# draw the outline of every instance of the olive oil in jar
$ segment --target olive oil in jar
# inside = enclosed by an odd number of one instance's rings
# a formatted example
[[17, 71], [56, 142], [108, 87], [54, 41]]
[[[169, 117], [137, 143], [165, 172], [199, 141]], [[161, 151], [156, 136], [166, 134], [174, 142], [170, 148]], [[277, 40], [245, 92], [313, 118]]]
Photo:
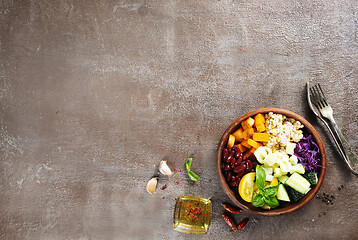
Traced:
[[205, 234], [208, 232], [211, 220], [212, 210], [212, 204], [210, 200], [202, 198], [189, 196], [180, 196], [177, 198], [176, 205], [174, 211], [174, 216], [173, 225], [175, 230], [182, 232], [193, 234]]

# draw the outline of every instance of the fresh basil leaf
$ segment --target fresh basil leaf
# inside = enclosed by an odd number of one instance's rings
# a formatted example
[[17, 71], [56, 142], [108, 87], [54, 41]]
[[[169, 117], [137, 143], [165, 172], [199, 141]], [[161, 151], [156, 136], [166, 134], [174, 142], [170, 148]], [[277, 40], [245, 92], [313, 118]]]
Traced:
[[189, 170], [188, 173], [188, 174], [191, 179], [191, 180], [196, 181], [200, 178], [193, 172]]
[[186, 170], [189, 171], [190, 171], [190, 169], [192, 162], [192, 158], [188, 158], [186, 162]]
[[260, 190], [261, 193], [267, 197], [272, 197], [276, 195], [278, 191], [279, 186], [278, 185], [274, 186], [268, 185], [270, 186], [266, 186], [264, 189]]
[[256, 207], [262, 207], [265, 203], [264, 199], [262, 195], [263, 194], [258, 194], [254, 195], [254, 196], [252, 200], [252, 204]]
[[266, 176], [265, 170], [259, 165], [257, 165], [256, 168], [256, 183], [259, 190], [262, 190], [264, 188]]
[[279, 206], [279, 203], [276, 197], [265, 197], [264, 200], [266, 205], [270, 207], [271, 208], [275, 208]]

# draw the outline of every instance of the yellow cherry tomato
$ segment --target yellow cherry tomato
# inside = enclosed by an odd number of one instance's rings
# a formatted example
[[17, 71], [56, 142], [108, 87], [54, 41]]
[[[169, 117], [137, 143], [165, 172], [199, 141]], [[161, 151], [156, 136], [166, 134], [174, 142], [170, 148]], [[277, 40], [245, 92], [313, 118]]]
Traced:
[[243, 200], [248, 201], [246, 202], [251, 202], [253, 197], [254, 188], [255, 182], [256, 173], [255, 172], [251, 172], [244, 175], [244, 177], [240, 180], [238, 191], [239, 189], [239, 194]]

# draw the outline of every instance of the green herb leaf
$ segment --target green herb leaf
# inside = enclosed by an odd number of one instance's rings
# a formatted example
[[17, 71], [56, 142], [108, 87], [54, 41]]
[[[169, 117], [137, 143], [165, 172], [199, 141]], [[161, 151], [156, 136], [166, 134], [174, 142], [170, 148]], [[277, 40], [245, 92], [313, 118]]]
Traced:
[[276, 197], [265, 197], [264, 200], [267, 206], [269, 206], [271, 208], [275, 208], [279, 206], [279, 203]]
[[253, 198], [252, 200], [252, 204], [256, 207], [262, 207], [265, 203], [264, 198], [262, 194], [256, 194]]
[[258, 189], [261, 190], [264, 188], [266, 176], [265, 170], [259, 165], [257, 165], [256, 168], [256, 181]]
[[186, 162], [186, 170], [189, 171], [190, 171], [190, 169], [192, 162], [192, 158], [188, 158]]
[[277, 186], [273, 186], [269, 185], [270, 186], [267, 186], [263, 189], [259, 191], [265, 196], [268, 197], [272, 197], [276, 195], [278, 191], [279, 187], [277, 184]]
[[200, 178], [193, 172], [189, 170], [188, 173], [188, 174], [191, 179], [191, 180], [196, 181]]

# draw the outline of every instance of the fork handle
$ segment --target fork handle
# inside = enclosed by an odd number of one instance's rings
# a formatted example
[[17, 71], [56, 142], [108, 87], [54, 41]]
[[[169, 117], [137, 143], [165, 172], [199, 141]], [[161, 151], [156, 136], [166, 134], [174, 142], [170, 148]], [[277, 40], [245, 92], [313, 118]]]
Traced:
[[354, 173], [357, 175], [358, 175], [358, 156], [353, 150], [346, 139], [343, 135], [340, 129], [333, 119], [331, 122], [335, 131], [337, 134], [338, 138], [340, 141], [343, 148], [343, 150], [348, 160], [348, 164], [349, 164], [352, 171]]

